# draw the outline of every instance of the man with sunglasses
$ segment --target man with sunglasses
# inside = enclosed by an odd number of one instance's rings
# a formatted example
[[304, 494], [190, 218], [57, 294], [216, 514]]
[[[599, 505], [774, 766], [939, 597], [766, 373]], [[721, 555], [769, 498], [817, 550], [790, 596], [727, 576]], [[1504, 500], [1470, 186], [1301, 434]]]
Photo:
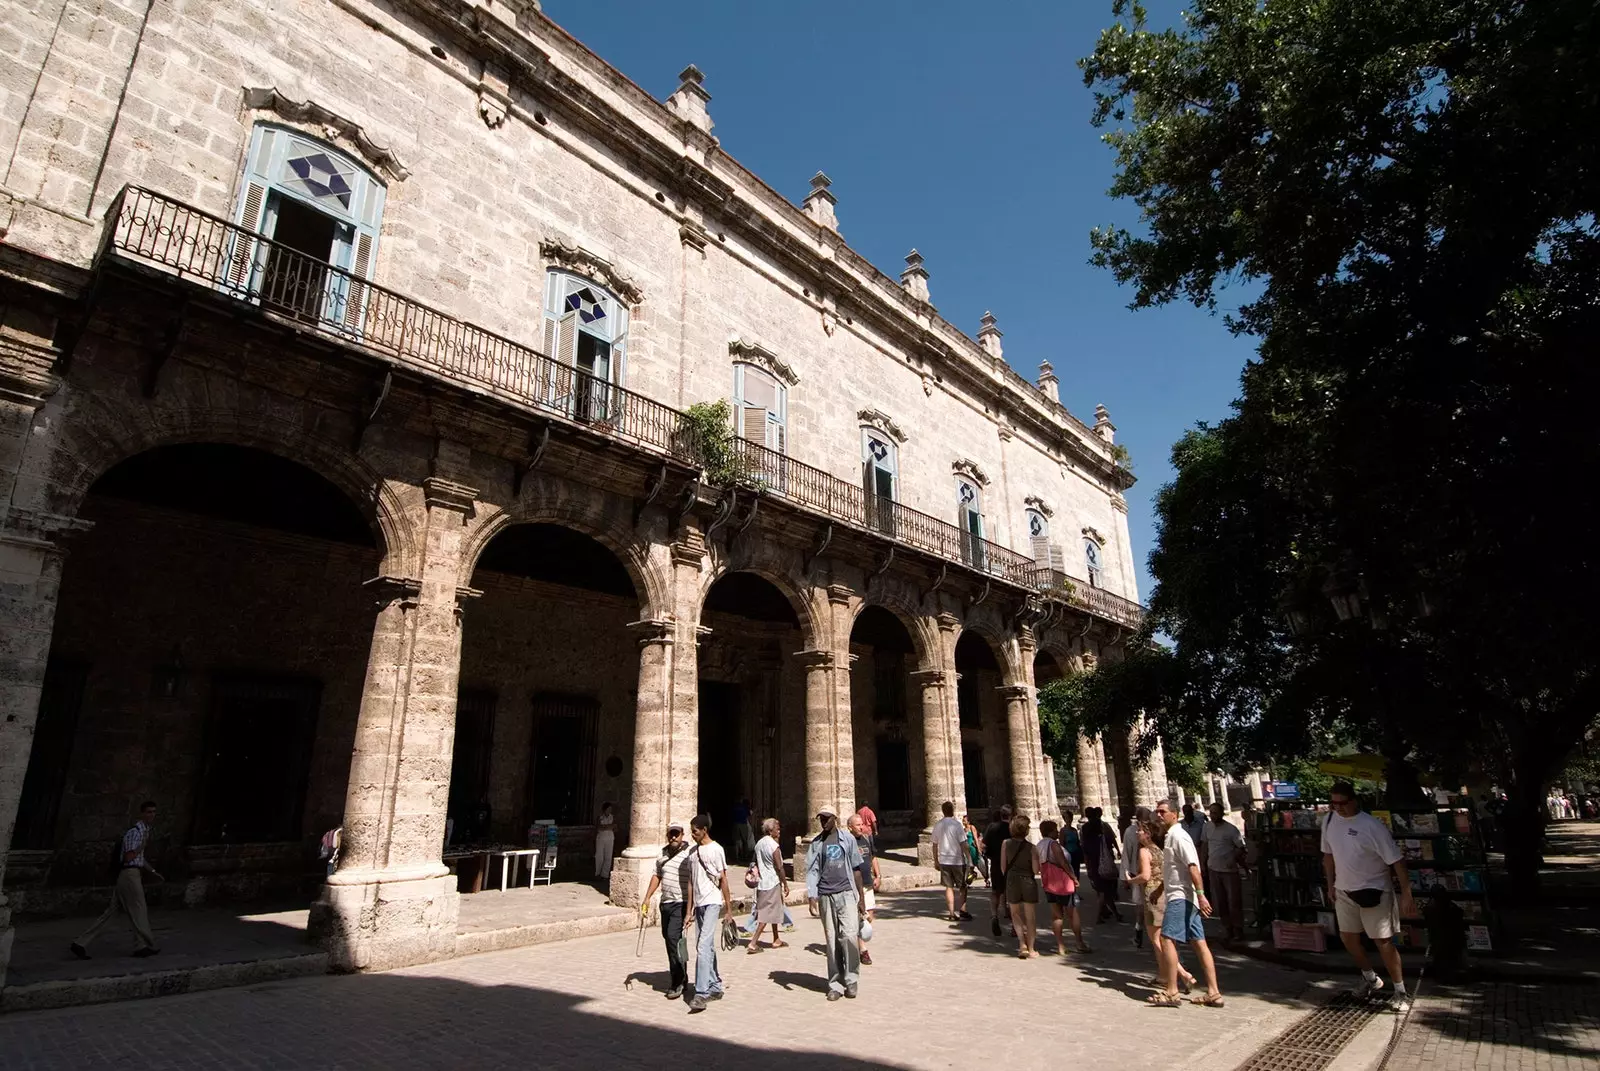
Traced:
[[[1321, 843], [1328, 898], [1335, 908], [1341, 940], [1363, 974], [1354, 991], [1358, 997], [1379, 997], [1385, 985], [1372, 968], [1362, 942], [1363, 933], [1375, 942], [1393, 985], [1391, 1008], [1402, 1011], [1410, 999], [1405, 988], [1400, 954], [1394, 942], [1401, 916], [1414, 917], [1415, 907], [1403, 855], [1386, 826], [1375, 817], [1361, 810], [1352, 785], [1346, 781], [1334, 782], [1329, 795], [1333, 811], [1323, 825]], [[1393, 883], [1398, 882], [1398, 899]]]

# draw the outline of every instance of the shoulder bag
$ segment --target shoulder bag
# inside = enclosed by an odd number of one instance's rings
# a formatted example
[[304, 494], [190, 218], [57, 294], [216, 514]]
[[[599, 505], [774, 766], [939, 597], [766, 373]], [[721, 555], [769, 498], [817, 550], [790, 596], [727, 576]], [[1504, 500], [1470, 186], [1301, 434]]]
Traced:
[[1056, 853], [1061, 853], [1065, 862], [1064, 852], [1059, 842], [1051, 840], [1041, 863], [1041, 876], [1044, 889], [1049, 894], [1065, 896], [1076, 892], [1076, 885], [1067, 867], [1054, 861]]

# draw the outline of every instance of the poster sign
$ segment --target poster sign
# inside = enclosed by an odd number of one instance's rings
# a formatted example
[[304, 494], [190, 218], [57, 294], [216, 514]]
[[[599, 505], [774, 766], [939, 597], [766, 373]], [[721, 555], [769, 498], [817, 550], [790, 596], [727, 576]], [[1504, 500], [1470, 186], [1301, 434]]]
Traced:
[[1272, 796], [1276, 799], [1300, 799], [1300, 794], [1297, 782], [1284, 782], [1280, 781], [1271, 783]]

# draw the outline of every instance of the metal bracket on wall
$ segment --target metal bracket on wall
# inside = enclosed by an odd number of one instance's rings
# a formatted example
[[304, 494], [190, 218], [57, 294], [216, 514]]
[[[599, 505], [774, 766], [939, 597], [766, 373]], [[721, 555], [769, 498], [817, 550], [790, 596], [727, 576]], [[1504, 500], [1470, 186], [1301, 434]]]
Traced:
[[829, 520], [824, 528], [819, 541], [807, 560], [804, 569], [804, 574], [809, 576], [814, 566], [831, 543], [833, 535], [833, 523]]
[[982, 591], [978, 597], [970, 604], [975, 607], [984, 603], [991, 593], [992, 582], [986, 580]]
[[932, 585], [924, 594], [925, 599], [930, 598], [942, 589], [948, 577], [948, 563], [941, 563], [939, 572]]
[[382, 381], [370, 410], [360, 415], [353, 438], [352, 451], [359, 452], [366, 432], [380, 411], [390, 393], [393, 379], [393, 367], [386, 367]]
[[148, 399], [156, 396], [160, 372], [182, 339], [186, 329], [188, 303], [184, 302], [172, 316], [168, 318], [159, 330], [147, 363], [142, 389], [143, 396]]
[[874, 568], [873, 576], [881, 576], [886, 573], [895, 560], [897, 547], [890, 543], [887, 553], [875, 569]]
[[717, 531], [724, 526], [732, 515], [737, 501], [737, 487], [731, 487], [726, 489], [723, 495], [719, 498], [714, 519], [705, 532], [705, 539], [709, 544]]
[[698, 473], [686, 482], [679, 495], [670, 519], [669, 531], [677, 532], [681, 526], [683, 519], [693, 507], [698, 498], [699, 491], [701, 484], [701, 477]]
[[740, 535], [752, 525], [759, 511], [760, 495], [752, 496], [750, 509], [732, 533], [736, 536]]
[[668, 472], [667, 466], [664, 462], [660, 469], [647, 483], [645, 496], [641, 499], [636, 499], [633, 511], [632, 524], [635, 529], [639, 526], [643, 513], [656, 499], [664, 488]]
[[520, 498], [525, 477], [538, 466], [548, 445], [551, 429], [550, 422], [544, 422], [530, 438], [529, 445], [529, 457], [527, 461], [517, 466], [514, 473], [513, 486], [513, 498]]

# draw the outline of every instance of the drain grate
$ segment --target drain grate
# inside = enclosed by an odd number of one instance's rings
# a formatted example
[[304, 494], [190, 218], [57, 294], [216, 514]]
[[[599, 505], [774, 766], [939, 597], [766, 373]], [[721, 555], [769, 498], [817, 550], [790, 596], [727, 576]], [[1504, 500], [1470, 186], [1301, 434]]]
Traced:
[[1381, 1002], [1362, 1000], [1349, 995], [1340, 995], [1294, 1023], [1239, 1065], [1236, 1071], [1321, 1071], [1331, 1063], [1340, 1050], [1374, 1018], [1384, 1013], [1387, 1006]]

